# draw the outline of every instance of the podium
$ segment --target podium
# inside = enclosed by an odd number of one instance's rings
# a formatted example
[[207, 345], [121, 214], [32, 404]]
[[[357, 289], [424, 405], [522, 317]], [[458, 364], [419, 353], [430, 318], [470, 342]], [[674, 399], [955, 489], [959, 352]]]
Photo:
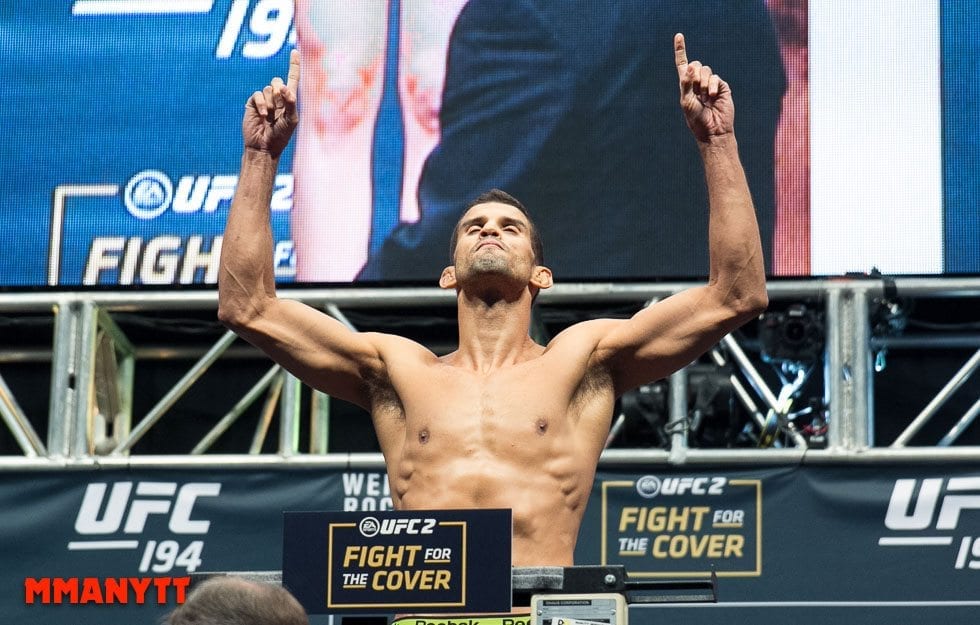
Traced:
[[[530, 607], [532, 625], [584, 625], [600, 623], [610, 625], [628, 625], [628, 607], [648, 604], [717, 603], [717, 577], [713, 572], [706, 579], [660, 580], [631, 580], [624, 566], [618, 565], [574, 565], [576, 566], [512, 567], [513, 607]], [[233, 575], [256, 582], [282, 584], [282, 571], [225, 571], [191, 573], [191, 587], [211, 577]], [[387, 620], [356, 617], [351, 619], [363, 623]], [[607, 609], [611, 605], [622, 606], [611, 616]], [[576, 614], [570, 617], [561, 614]]]
[[512, 512], [504, 509], [369, 512], [285, 512], [282, 571], [192, 573], [192, 585], [215, 575], [235, 575], [252, 581], [284, 584], [311, 615], [429, 615], [412, 619], [412, 625], [443, 625], [472, 614], [466, 621], [486, 625], [626, 625], [630, 605], [717, 602], [717, 575], [699, 579], [667, 580], [632, 580], [623, 565], [511, 567]]

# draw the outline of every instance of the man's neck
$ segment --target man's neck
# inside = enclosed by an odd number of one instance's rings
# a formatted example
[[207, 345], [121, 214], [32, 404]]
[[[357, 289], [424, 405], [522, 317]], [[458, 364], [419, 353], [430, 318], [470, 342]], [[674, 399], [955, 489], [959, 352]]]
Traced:
[[482, 299], [461, 293], [458, 300], [459, 348], [453, 359], [460, 365], [475, 371], [486, 373], [498, 368], [520, 362], [540, 349], [529, 337], [531, 300], [527, 293], [511, 301], [504, 299]]

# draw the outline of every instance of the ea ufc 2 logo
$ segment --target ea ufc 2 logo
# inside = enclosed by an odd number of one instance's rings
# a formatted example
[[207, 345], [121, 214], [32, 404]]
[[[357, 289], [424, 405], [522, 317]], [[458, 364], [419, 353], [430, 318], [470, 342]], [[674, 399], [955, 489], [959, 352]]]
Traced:
[[358, 523], [358, 528], [363, 537], [371, 538], [379, 534], [384, 535], [398, 535], [403, 533], [411, 535], [426, 534], [433, 534], [437, 521], [433, 518], [415, 519], [401, 518], [386, 518], [379, 520], [374, 517], [365, 517]]
[[122, 527], [124, 533], [137, 534], [142, 532], [150, 514], [169, 515], [168, 527], [171, 532], [177, 534], [207, 534], [211, 521], [191, 519], [193, 508], [198, 497], [219, 495], [221, 483], [186, 483], [178, 489], [176, 482], [138, 482], [131, 502], [132, 482], [115, 482], [100, 518], [99, 512], [103, 505], [108, 484], [94, 483], [88, 485], [75, 522], [75, 530], [82, 535], [114, 534]]
[[[931, 530], [938, 532], [959, 530], [963, 526], [976, 528], [980, 534], [980, 477], [959, 477], [950, 479], [938, 478], [916, 479], [896, 479], [883, 524], [890, 530], [904, 533], [900, 536], [887, 536], [879, 538], [879, 546], [948, 546], [953, 544], [955, 537], [946, 535], [923, 535]], [[962, 536], [955, 563], [956, 570], [966, 568], [980, 570], [980, 536]], [[963, 522], [965, 516], [968, 520]]]

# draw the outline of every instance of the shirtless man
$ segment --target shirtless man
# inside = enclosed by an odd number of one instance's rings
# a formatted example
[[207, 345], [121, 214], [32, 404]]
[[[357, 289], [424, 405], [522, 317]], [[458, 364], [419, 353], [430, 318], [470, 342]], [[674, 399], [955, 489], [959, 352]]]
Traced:
[[[703, 158], [710, 201], [710, 276], [707, 284], [678, 293], [624, 320], [596, 319], [573, 325], [542, 347], [528, 337], [534, 295], [553, 284], [551, 271], [537, 262], [532, 220], [503, 194], [469, 207], [458, 223], [452, 264], [443, 271], [438, 284], [458, 294], [459, 350], [440, 358], [415, 342], [397, 336], [353, 332], [327, 315], [299, 302], [277, 299], [273, 274], [269, 206], [278, 159], [298, 122], [296, 96], [300, 73], [299, 52], [292, 52], [287, 83], [277, 78], [247, 101], [243, 124], [244, 152], [238, 189], [229, 215], [221, 255], [218, 314], [221, 321], [311, 386], [370, 411], [386, 464], [396, 508], [509, 508], [513, 510], [513, 566], [564, 566], [573, 564], [574, 547], [618, 394], [665, 376], [694, 360], [732, 330], [759, 314], [767, 304], [760, 235], [733, 133], [734, 110], [730, 89], [709, 67], [687, 59], [683, 35], [673, 40], [682, 109]], [[589, 223], [582, 223], [582, 236], [588, 236]]]

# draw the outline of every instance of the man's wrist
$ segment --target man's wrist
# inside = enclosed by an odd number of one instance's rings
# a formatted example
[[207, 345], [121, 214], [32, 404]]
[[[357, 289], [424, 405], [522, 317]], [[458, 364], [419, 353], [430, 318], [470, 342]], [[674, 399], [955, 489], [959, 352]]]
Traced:
[[278, 161], [279, 159], [279, 154], [275, 154], [268, 149], [260, 148], [246, 145], [244, 149], [244, 155], [254, 158], [269, 158]]
[[723, 151], [731, 149], [737, 149], [737, 142], [734, 133], [726, 133], [718, 135], [710, 135], [704, 140], [697, 140], [698, 147], [702, 152]]
[[268, 150], [249, 146], [245, 146], [243, 154], [243, 160], [254, 162], [267, 161], [277, 165], [281, 154], [274, 154]]

